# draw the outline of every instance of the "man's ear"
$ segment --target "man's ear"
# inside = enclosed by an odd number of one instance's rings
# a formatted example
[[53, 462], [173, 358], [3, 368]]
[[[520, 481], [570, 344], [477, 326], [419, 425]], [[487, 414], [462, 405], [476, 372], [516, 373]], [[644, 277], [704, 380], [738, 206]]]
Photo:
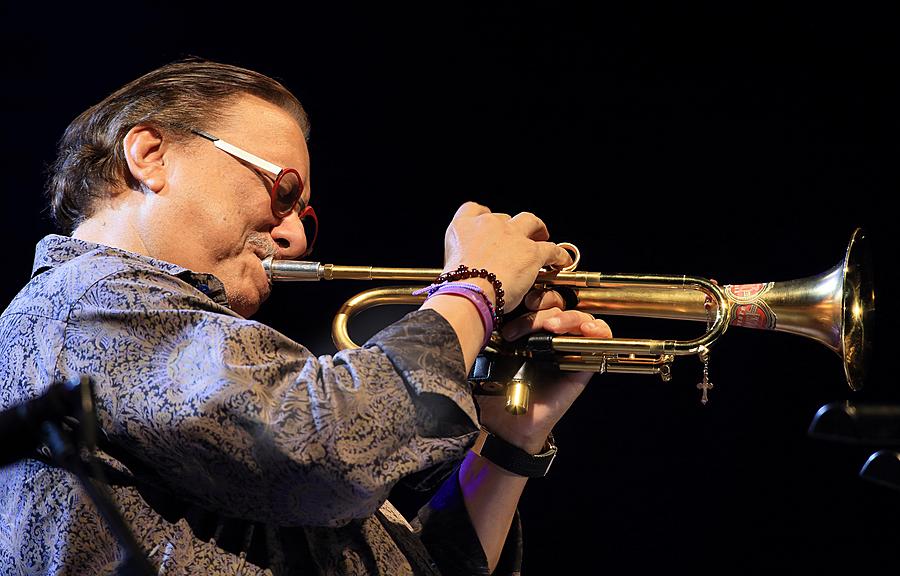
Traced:
[[167, 174], [164, 157], [168, 144], [157, 128], [143, 124], [139, 124], [130, 129], [123, 140], [124, 154], [128, 168], [135, 181], [142, 183], [145, 188], [156, 193], [160, 191], [165, 187]]

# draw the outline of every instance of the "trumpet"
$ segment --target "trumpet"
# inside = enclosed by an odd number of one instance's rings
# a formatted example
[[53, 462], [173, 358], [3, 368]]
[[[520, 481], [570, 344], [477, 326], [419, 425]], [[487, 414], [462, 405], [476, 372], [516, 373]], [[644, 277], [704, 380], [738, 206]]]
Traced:
[[[576, 270], [581, 255], [572, 244], [559, 244], [574, 253], [573, 265], [561, 270], [543, 270], [537, 275], [535, 288], [559, 290], [567, 301], [568, 307], [599, 315], [617, 315], [707, 322], [707, 332], [692, 340], [661, 339], [597, 338], [565, 335], [535, 334], [514, 343], [505, 342], [495, 333], [470, 375], [477, 394], [506, 394], [508, 412], [522, 415], [528, 410], [536, 362], [553, 364], [559, 370], [659, 375], [664, 382], [672, 379], [672, 364], [677, 356], [696, 355], [704, 364], [701, 401], [705, 404], [711, 387], [707, 369], [711, 346], [732, 326], [781, 331], [815, 339], [833, 351], [843, 360], [844, 373], [850, 389], [859, 390], [865, 382], [866, 368], [872, 347], [871, 321], [876, 305], [868, 239], [862, 229], [855, 229], [841, 261], [833, 267], [817, 275], [790, 281], [734, 285], [722, 285], [703, 277], [641, 274], [609, 274]], [[417, 289], [435, 279], [442, 271], [436, 268], [394, 268], [363, 266], [346, 266], [269, 258], [262, 262], [271, 282], [334, 280], [388, 280], [420, 283], [412, 285], [380, 287], [360, 292], [345, 302], [332, 320], [332, 338], [338, 350], [359, 347], [349, 336], [348, 324], [355, 315], [374, 306], [422, 304], [426, 295], [412, 295]]]

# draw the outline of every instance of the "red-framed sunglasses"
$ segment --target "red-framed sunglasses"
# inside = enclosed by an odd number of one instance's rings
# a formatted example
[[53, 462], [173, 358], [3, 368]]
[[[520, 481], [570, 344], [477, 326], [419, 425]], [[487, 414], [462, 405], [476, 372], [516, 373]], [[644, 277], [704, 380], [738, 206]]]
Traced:
[[256, 168], [272, 175], [274, 179], [270, 192], [272, 214], [279, 219], [286, 217], [296, 208], [306, 234], [307, 243], [307, 249], [303, 256], [309, 255], [316, 241], [318, 230], [318, 220], [314, 209], [309, 204], [302, 204], [302, 195], [304, 188], [304, 183], [298, 171], [292, 168], [283, 168], [201, 130], [191, 129], [193, 133], [212, 142], [217, 148], [247, 163]]

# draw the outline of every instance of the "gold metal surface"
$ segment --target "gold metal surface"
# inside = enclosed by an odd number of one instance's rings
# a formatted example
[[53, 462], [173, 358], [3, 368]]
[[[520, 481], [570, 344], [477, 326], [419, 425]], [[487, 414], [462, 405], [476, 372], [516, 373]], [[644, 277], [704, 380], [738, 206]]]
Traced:
[[526, 413], [530, 404], [530, 393], [531, 387], [525, 380], [513, 380], [508, 386], [506, 390], [506, 398], [507, 396], [506, 408], [507, 412], [516, 415], [520, 415]]
[[[541, 288], [567, 287], [575, 293], [578, 310], [600, 315], [623, 315], [708, 322], [709, 327], [703, 335], [691, 340], [631, 339], [619, 338], [605, 339], [574, 336], [548, 336], [539, 341], [531, 338], [526, 345], [513, 346], [494, 336], [486, 350], [494, 354], [546, 359], [549, 353], [559, 370], [656, 374], [666, 381], [671, 380], [671, 365], [676, 356], [701, 354], [720, 338], [730, 325], [776, 330], [801, 335], [821, 342], [842, 357], [849, 386], [858, 390], [864, 382], [872, 335], [864, 329], [874, 313], [874, 290], [865, 234], [858, 228], [853, 234], [842, 262], [819, 275], [792, 281], [723, 286], [702, 277], [603, 273], [574, 271], [580, 255], [574, 245], [565, 247], [574, 253], [576, 262], [562, 271], [540, 271], [535, 286]], [[269, 260], [262, 262], [272, 282], [346, 279], [419, 281], [427, 284], [442, 272], [438, 269], [339, 266], [309, 262]], [[420, 304], [426, 297], [411, 295], [420, 285], [377, 288], [356, 294], [341, 307], [333, 322], [333, 341], [339, 349], [358, 347], [349, 336], [347, 327], [353, 316], [371, 307], [392, 304]], [[521, 399], [525, 392], [518, 386], [506, 389], [514, 411], [528, 407]]]

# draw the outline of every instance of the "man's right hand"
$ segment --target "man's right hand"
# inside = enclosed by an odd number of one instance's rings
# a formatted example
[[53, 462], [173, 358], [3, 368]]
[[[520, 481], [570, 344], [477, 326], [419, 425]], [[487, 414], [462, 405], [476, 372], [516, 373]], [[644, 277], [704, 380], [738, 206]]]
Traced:
[[[445, 234], [445, 260], [444, 271], [454, 270], [461, 264], [473, 269], [484, 269], [495, 274], [502, 284], [506, 311], [514, 309], [533, 286], [539, 270], [546, 266], [565, 266], [571, 264], [571, 257], [566, 250], [549, 241], [549, 233], [545, 223], [532, 213], [523, 212], [511, 217], [507, 214], [493, 213], [486, 207], [473, 202], [466, 202], [458, 209]], [[486, 288], [485, 293], [495, 302], [493, 288]]]

